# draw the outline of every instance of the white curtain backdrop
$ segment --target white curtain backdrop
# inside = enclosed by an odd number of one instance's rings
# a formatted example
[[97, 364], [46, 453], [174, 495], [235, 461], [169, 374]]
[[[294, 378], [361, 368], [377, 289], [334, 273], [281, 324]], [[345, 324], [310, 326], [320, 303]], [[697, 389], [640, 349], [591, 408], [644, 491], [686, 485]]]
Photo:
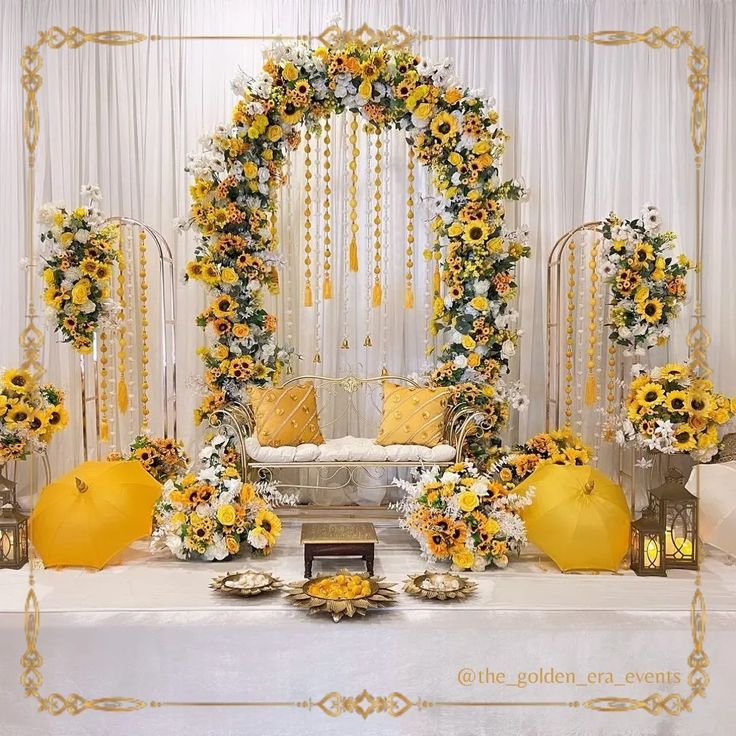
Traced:
[[[510, 224], [528, 224], [533, 256], [521, 266], [519, 308], [523, 333], [514, 370], [527, 386], [532, 401], [528, 413], [513, 418], [510, 439], [523, 438], [544, 428], [546, 259], [553, 242], [568, 229], [615, 211], [633, 217], [648, 200], [659, 205], [666, 225], [680, 234], [680, 249], [695, 256], [695, 189], [686, 50], [653, 49], [642, 43], [614, 48], [567, 40], [437, 40], [419, 43], [418, 52], [431, 58], [454, 57], [459, 78], [496, 99], [503, 126], [511, 136], [503, 166], [504, 178], [523, 177], [532, 190], [530, 200], [509, 209]], [[26, 295], [23, 279], [25, 205], [23, 191], [25, 165], [19, 59], [24, 45], [35, 41], [39, 29], [76, 26], [88, 32], [114, 29], [169, 36], [210, 35], [318, 34], [338, 11], [344, 27], [401, 25], [431, 35], [581, 35], [600, 30], [644, 31], [653, 26], [688, 29], [709, 54], [708, 137], [704, 162], [704, 310], [713, 341], [709, 356], [719, 388], [736, 394], [736, 338], [730, 318], [736, 307], [736, 262], [731, 256], [730, 218], [736, 205], [733, 76], [736, 72], [736, 10], [733, 3], [714, 0], [496, 0], [396, 0], [368, 3], [338, 1], [132, 0], [5, 0], [0, 6], [2, 26], [0, 109], [1, 201], [4, 206], [3, 267], [0, 272], [4, 330], [0, 333], [0, 364], [15, 365], [20, 359], [17, 337], [24, 324]], [[171, 220], [187, 213], [189, 180], [184, 168], [187, 153], [196, 149], [198, 136], [229, 116], [234, 100], [228, 82], [240, 66], [248, 73], [259, 70], [264, 41], [224, 40], [167, 40], [117, 47], [88, 43], [78, 48], [44, 49], [35, 206], [52, 199], [76, 203], [80, 184], [94, 181], [102, 187], [106, 212], [135, 217], [162, 231], [172, 244], [179, 274], [193, 251], [192, 235], [176, 238]], [[406, 373], [422, 368], [425, 347], [421, 209], [418, 209], [417, 306], [411, 313], [403, 310], [405, 150], [397, 139], [392, 145], [391, 162], [397, 177], [389, 185], [387, 260], [389, 302], [367, 327], [365, 251], [359, 283], [353, 280], [346, 310], [341, 279], [345, 179], [335, 186], [333, 223], [337, 244], [333, 266], [336, 298], [317, 314], [303, 315], [294, 280], [275, 304], [286, 337], [289, 305], [293, 312], [292, 338], [303, 357], [298, 372], [337, 375], [349, 367], [374, 375], [385, 364], [390, 372]], [[202, 287], [177, 283], [177, 321], [179, 434], [191, 448], [197, 435], [190, 418], [198, 397], [184, 386], [187, 378], [201, 372], [195, 350], [204, 337], [192, 320], [205, 303]], [[73, 415], [78, 418], [78, 360], [47, 328], [44, 360], [50, 380], [66, 388]], [[290, 275], [303, 273], [298, 223], [303, 194], [298, 161], [293, 186], [283, 200], [286, 210], [291, 197], [292, 221], [283, 230]], [[80, 456], [80, 437], [73, 427], [53, 441], [52, 464], [57, 473]], [[673, 331], [666, 357], [684, 358], [692, 308], [690, 303]], [[334, 174], [345, 169], [340, 124], [337, 120]], [[318, 342], [323, 363], [311, 362]], [[374, 348], [362, 347], [369, 328]], [[352, 349], [339, 348], [345, 334]]]

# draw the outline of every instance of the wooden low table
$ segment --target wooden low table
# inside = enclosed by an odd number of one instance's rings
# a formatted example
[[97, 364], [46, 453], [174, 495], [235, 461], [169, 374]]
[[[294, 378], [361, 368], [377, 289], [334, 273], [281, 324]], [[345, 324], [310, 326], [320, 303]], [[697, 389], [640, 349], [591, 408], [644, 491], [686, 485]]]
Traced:
[[372, 575], [374, 570], [375, 545], [378, 541], [373, 523], [366, 522], [349, 523], [302, 523], [300, 541], [304, 545], [305, 577], [310, 579], [312, 575], [312, 564], [315, 557], [343, 557], [356, 556], [365, 561], [368, 573]]

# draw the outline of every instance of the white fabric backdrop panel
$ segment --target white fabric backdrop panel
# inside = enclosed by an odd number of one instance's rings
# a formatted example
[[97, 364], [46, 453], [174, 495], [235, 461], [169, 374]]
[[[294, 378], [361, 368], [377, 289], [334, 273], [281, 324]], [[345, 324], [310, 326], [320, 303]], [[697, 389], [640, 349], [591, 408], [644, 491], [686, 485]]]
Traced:
[[[689, 135], [691, 94], [687, 87], [687, 50], [653, 49], [642, 43], [619, 48], [572, 41], [437, 40], [420, 43], [417, 51], [431, 57], [455, 57], [459, 78], [496, 98], [504, 128], [512, 135], [504, 162], [504, 177], [523, 176], [533, 191], [529, 202], [511, 207], [509, 221], [529, 225], [534, 256], [521, 266], [519, 307], [523, 334], [515, 370], [527, 384], [532, 401], [529, 412], [516, 419], [509, 438], [524, 438], [544, 427], [544, 334], [546, 257], [557, 236], [584, 221], [605, 216], [612, 209], [633, 217], [645, 200], [658, 203], [667, 226], [680, 233], [680, 248], [694, 256], [695, 230], [693, 151]], [[18, 362], [17, 334], [23, 326], [26, 297], [18, 263], [26, 254], [24, 238], [22, 107], [18, 60], [22, 45], [34, 41], [40, 28], [77, 26], [87, 31], [122, 29], [166, 35], [247, 35], [320, 33], [336, 10], [342, 12], [344, 27], [402, 25], [439, 37], [445, 35], [570, 35], [608, 29], [638, 30], [676, 25], [691, 32], [710, 54], [707, 143], [704, 163], [705, 315], [714, 343], [709, 354], [721, 389], [735, 393], [736, 338], [728, 320], [735, 307], [736, 262], [730, 256], [729, 218], [736, 201], [732, 168], [736, 146], [733, 124], [736, 10], [729, 2], [612, 0], [596, 2], [475, 1], [315, 2], [153, 1], [7, 1], [2, 4], [2, 141], [0, 147], [4, 172], [0, 187], [7, 214], [0, 288], [7, 327], [0, 337], [2, 364]], [[197, 148], [198, 136], [229, 116], [234, 100], [228, 82], [239, 66], [252, 73], [260, 68], [263, 41], [171, 40], [118, 48], [88, 43], [77, 49], [43, 49], [36, 206], [52, 198], [75, 202], [80, 184], [93, 180], [102, 186], [107, 211], [139, 218], [164, 232], [175, 251], [179, 273], [192, 253], [193, 237], [175, 238], [171, 220], [187, 212], [189, 179], [183, 171], [187, 153]], [[392, 183], [391, 234], [387, 239], [393, 300], [388, 306], [393, 321], [385, 329], [390, 368], [402, 372], [420, 368], [423, 361], [422, 278], [417, 279], [417, 309], [406, 315], [401, 307], [404, 241], [404, 183]], [[341, 351], [340, 287], [335, 300], [320, 316], [324, 373], [334, 373], [343, 365], [362, 365], [366, 372], [381, 365], [381, 332], [376, 328], [372, 354], [362, 346], [366, 312], [356, 291], [348, 314], [351, 351]], [[201, 373], [195, 349], [204, 338], [192, 321], [206, 300], [199, 284], [177, 287], [180, 436], [191, 446], [196, 435], [190, 417], [198, 396], [182, 387], [187, 377]], [[49, 379], [66, 387], [74, 417], [78, 417], [77, 358], [48, 331], [44, 357]], [[301, 373], [311, 373], [315, 314], [305, 316], [294, 293], [294, 342], [300, 335]], [[53, 442], [52, 463], [57, 471], [79, 453], [78, 434], [71, 428]], [[692, 303], [675, 327], [667, 355], [684, 358]], [[292, 241], [290, 273], [301, 275], [300, 240]], [[292, 191], [295, 219], [301, 209], [301, 184]], [[396, 144], [395, 163], [402, 174], [404, 148]], [[285, 293], [276, 305], [283, 322], [286, 311]], [[342, 200], [335, 194], [335, 213], [342, 212]]]

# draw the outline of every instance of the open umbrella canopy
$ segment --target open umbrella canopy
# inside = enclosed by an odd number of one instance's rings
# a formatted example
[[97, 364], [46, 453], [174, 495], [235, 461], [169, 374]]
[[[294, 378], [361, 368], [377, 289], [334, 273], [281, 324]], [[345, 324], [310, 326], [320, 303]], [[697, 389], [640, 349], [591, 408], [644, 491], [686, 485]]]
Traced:
[[151, 530], [152, 509], [161, 492], [161, 485], [150, 476], [137, 461], [123, 461], [105, 462], [96, 461], [83, 463], [43, 489], [30, 519], [30, 531], [31, 539], [45, 566], [80, 566], [102, 568], [117, 554], [134, 541], [149, 534]]
[[688, 490], [699, 497], [699, 525], [700, 535], [703, 541], [732, 555], [736, 555], [736, 461], [707, 464], [693, 467], [687, 486]]
[[519, 493], [533, 486], [535, 491], [533, 503], [522, 512], [527, 526], [528, 538], [555, 562], [562, 571], [585, 570], [617, 570], [629, 547], [630, 527], [630, 515], [625, 495], [619, 486], [598, 470], [590, 466], [543, 465], [516, 488]]

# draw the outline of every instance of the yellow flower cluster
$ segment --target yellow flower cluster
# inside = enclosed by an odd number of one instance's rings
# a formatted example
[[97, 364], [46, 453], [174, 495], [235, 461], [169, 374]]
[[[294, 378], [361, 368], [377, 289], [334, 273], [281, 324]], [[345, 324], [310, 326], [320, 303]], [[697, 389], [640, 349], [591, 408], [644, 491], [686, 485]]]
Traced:
[[156, 438], [145, 435], [139, 435], [131, 443], [127, 457], [116, 452], [108, 454], [108, 460], [135, 459], [159, 482], [163, 484], [168, 480], [175, 478], [178, 474], [186, 471], [189, 461], [182, 442], [173, 438]]
[[54, 433], [65, 427], [68, 421], [68, 414], [63, 402], [64, 398], [63, 392], [50, 384], [38, 385], [25, 369], [10, 369], [3, 372], [0, 382], [0, 466], [10, 461], [26, 458], [28, 454], [43, 451]]
[[[718, 428], [728, 422], [736, 412], [736, 398], [730, 398], [715, 391], [712, 381], [694, 375], [686, 363], [669, 363], [663, 366], [641, 374], [630, 383], [626, 404], [626, 415], [640, 439], [648, 446], [667, 452], [688, 452], [696, 454], [714, 450], [719, 444]], [[671, 428], [671, 434], [663, 434], [663, 427]]]
[[309, 585], [306, 591], [312, 596], [324, 599], [333, 600], [338, 600], [363, 598], [369, 596], [372, 591], [370, 582], [366, 579], [358, 575], [351, 575], [339, 574], [334, 576], [322, 578]]

